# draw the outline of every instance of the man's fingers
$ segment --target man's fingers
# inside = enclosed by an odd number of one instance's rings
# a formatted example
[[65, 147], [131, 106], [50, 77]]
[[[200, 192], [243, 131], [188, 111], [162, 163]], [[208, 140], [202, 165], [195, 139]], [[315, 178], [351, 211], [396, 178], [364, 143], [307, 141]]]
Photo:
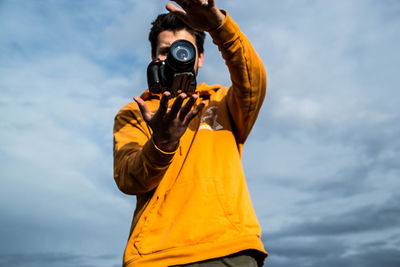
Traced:
[[196, 8], [200, 6], [204, 6], [206, 5], [211, 6], [215, 5], [214, 2], [215, 1], [197, 0], [170, 0], [174, 2], [175, 2], [186, 11], [187, 11], [188, 8]]
[[175, 5], [170, 3], [169, 2], [166, 6], [166, 9], [171, 13], [172, 13], [180, 19], [185, 22], [187, 16], [186, 12], [181, 9]]
[[167, 116], [172, 119], [176, 118], [176, 117], [178, 113], [181, 108], [182, 104], [184, 100], [187, 96], [185, 93], [180, 93], [176, 98], [172, 106], [170, 111], [169, 111]]
[[157, 116], [164, 116], [166, 113], [168, 109], [168, 104], [170, 96], [171, 95], [170, 92], [166, 92], [168, 91], [164, 92], [161, 98], [159, 107], [156, 113]]
[[198, 105], [190, 112], [187, 115], [184, 121], [183, 120], [184, 125], [189, 125], [190, 121], [204, 108], [205, 104], [204, 100], [203, 102], [202, 102]]
[[173, 4], [169, 3], [167, 4], [166, 5], [166, 9], [170, 12], [183, 12], [180, 8]]
[[190, 3], [187, 3], [191, 1], [183, 0], [170, 0], [176, 3], [182, 7], [183, 9], [190, 5]]
[[135, 95], [134, 99], [135, 101], [138, 105], [144, 120], [147, 123], [149, 123], [151, 119], [152, 115], [152, 114], [143, 100], [139, 97], [136, 97]]
[[183, 122], [186, 116], [190, 111], [195, 103], [198, 97], [196, 96], [198, 95], [192, 95], [185, 105], [182, 108], [179, 113], [179, 119]]

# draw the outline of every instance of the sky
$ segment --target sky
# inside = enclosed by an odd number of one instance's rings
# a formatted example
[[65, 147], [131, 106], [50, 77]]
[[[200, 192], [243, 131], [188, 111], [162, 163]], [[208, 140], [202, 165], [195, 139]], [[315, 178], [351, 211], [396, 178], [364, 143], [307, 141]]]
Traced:
[[[216, 0], [217, 6], [227, 10], [250, 40], [265, 64], [268, 78], [267, 95], [256, 124], [244, 147], [242, 160], [252, 200], [263, 231], [262, 239], [269, 254], [265, 267], [297, 266], [302, 267], [345, 267], [400, 266], [400, 87], [398, 82], [400, 66], [400, 2], [395, 0], [374, 1], [370, 0], [334, 1], [310, 0], [258, 0], [236, 1]], [[151, 21], [162, 12], [167, 1], [152, 0], [134, 1], [0, 0], [0, 266], [66, 266], [120, 266], [135, 205], [135, 197], [124, 195], [114, 184], [112, 169], [112, 136], [113, 120], [118, 110], [146, 88], [145, 69], [150, 60], [150, 48], [147, 37]], [[207, 36], [205, 48], [205, 65], [197, 80], [230, 86], [229, 74], [211, 38]]]

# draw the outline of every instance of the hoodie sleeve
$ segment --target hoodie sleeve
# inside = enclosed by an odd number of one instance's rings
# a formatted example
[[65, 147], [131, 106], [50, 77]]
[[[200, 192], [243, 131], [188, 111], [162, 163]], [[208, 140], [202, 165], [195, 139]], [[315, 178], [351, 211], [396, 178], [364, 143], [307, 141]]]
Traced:
[[119, 189], [123, 192], [130, 195], [136, 195], [145, 193], [150, 191], [157, 187], [172, 161], [175, 152], [165, 152], [158, 148], [152, 140], [150, 131], [144, 121], [136, 103], [130, 103], [119, 111], [115, 118], [113, 134], [114, 132], [114, 178]]
[[239, 27], [226, 12], [222, 10], [225, 13], [226, 17], [222, 25], [218, 28], [210, 32], [213, 41], [218, 47], [229, 70], [232, 83], [227, 95], [228, 108], [233, 122], [235, 136], [238, 144], [243, 144], [250, 132], [255, 122], [266, 93], [266, 74], [264, 66], [260, 58], [245, 35], [240, 31]]

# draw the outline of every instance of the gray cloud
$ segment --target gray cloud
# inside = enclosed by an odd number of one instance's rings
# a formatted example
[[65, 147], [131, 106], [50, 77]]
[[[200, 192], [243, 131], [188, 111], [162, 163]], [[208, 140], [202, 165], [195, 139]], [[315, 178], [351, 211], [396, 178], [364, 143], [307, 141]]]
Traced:
[[314, 218], [304, 219], [303, 223], [298, 223], [294, 225], [289, 225], [276, 234], [281, 237], [290, 236], [325, 236], [323, 235], [334, 236], [352, 234], [363, 232], [378, 231], [395, 230], [400, 223], [400, 197], [399, 195], [390, 197], [386, 202], [366, 205], [348, 211], [344, 208], [345, 211], [341, 210], [332, 210], [329, 215], [313, 219]]
[[342, 241], [327, 239], [320, 239], [322, 240], [306, 241], [302, 240], [278, 242], [278, 244], [272, 248], [270, 252], [272, 255], [267, 259], [267, 263], [263, 266], [274, 266], [278, 267], [292, 265], [294, 261], [292, 260], [296, 258], [296, 266], [305, 267], [330, 266], [359, 267], [363, 267], [384, 266], [393, 267], [398, 265], [400, 261], [399, 252], [399, 248], [392, 248], [376, 247], [372, 249], [367, 245], [362, 245], [355, 248], [350, 246], [346, 241]]
[[[400, 4], [395, 1], [252, 1], [216, 1], [219, 6], [226, 9], [250, 39], [265, 63], [268, 76], [268, 93], [257, 123], [244, 148], [243, 162], [254, 205], [264, 232], [263, 239], [270, 254], [266, 266], [399, 266], [400, 234], [395, 226], [399, 224], [399, 197], [396, 191], [399, 185], [400, 129], [398, 125], [400, 93], [397, 80], [400, 15]], [[1, 266], [23, 266], [28, 259], [35, 266], [94, 266], [119, 265], [128, 233], [135, 200], [120, 193], [112, 180], [112, 130], [113, 118], [118, 109], [142, 91], [146, 83], [143, 71], [149, 60], [147, 33], [155, 13], [164, 12], [164, 3], [155, 0], [142, 2], [133, 0], [122, 2], [64, 1], [50, 2], [2, 1], [0, 5], [0, 158], [1, 170], [0, 203]], [[207, 36], [205, 68], [200, 71], [199, 80], [230, 85], [227, 71], [217, 49]]]
[[[293, 263], [293, 259], [296, 259], [296, 265], [301, 266], [343, 266], [397, 266], [400, 262], [399, 251], [400, 234], [398, 227], [400, 222], [399, 209], [400, 195], [394, 195], [382, 203], [376, 203], [372, 205], [364, 205], [358, 208], [350, 209], [338, 209], [333, 206], [326, 206], [325, 209], [329, 210], [329, 215], [323, 216], [325, 211], [313, 212], [314, 217], [302, 216], [303, 221], [284, 224], [279, 230], [265, 233], [263, 237], [264, 242], [270, 253], [266, 266], [286, 266]], [[297, 209], [304, 209], [311, 208], [304, 205], [298, 205]], [[316, 214], [322, 216], [316, 218]]]
[[110, 263], [108, 266], [120, 266], [120, 264], [114, 264], [119, 259], [114, 255], [107, 255], [107, 254], [96, 256], [89, 256], [72, 254], [62, 253], [38, 253], [34, 254], [30, 253], [16, 253], [14, 254], [0, 254], [0, 266], [16, 266], [14, 267], [23, 266], [41, 267], [54, 266], [66, 267], [81, 266], [93, 266], [99, 262], [102, 264]]

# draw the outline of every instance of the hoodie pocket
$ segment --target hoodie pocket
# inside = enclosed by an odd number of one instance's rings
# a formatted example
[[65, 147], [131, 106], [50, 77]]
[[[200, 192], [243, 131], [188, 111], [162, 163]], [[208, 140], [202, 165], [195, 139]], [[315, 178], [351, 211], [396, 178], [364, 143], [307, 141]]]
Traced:
[[181, 247], [186, 247], [193, 246], [205, 243], [211, 243], [229, 240], [236, 235], [238, 230], [231, 217], [232, 211], [229, 205], [229, 200], [224, 200], [225, 194], [221, 185], [216, 178], [197, 178], [204, 180], [192, 181], [191, 178], [187, 181], [178, 181], [170, 192], [152, 205], [146, 218], [139, 235], [134, 244], [139, 253], [144, 255]]

